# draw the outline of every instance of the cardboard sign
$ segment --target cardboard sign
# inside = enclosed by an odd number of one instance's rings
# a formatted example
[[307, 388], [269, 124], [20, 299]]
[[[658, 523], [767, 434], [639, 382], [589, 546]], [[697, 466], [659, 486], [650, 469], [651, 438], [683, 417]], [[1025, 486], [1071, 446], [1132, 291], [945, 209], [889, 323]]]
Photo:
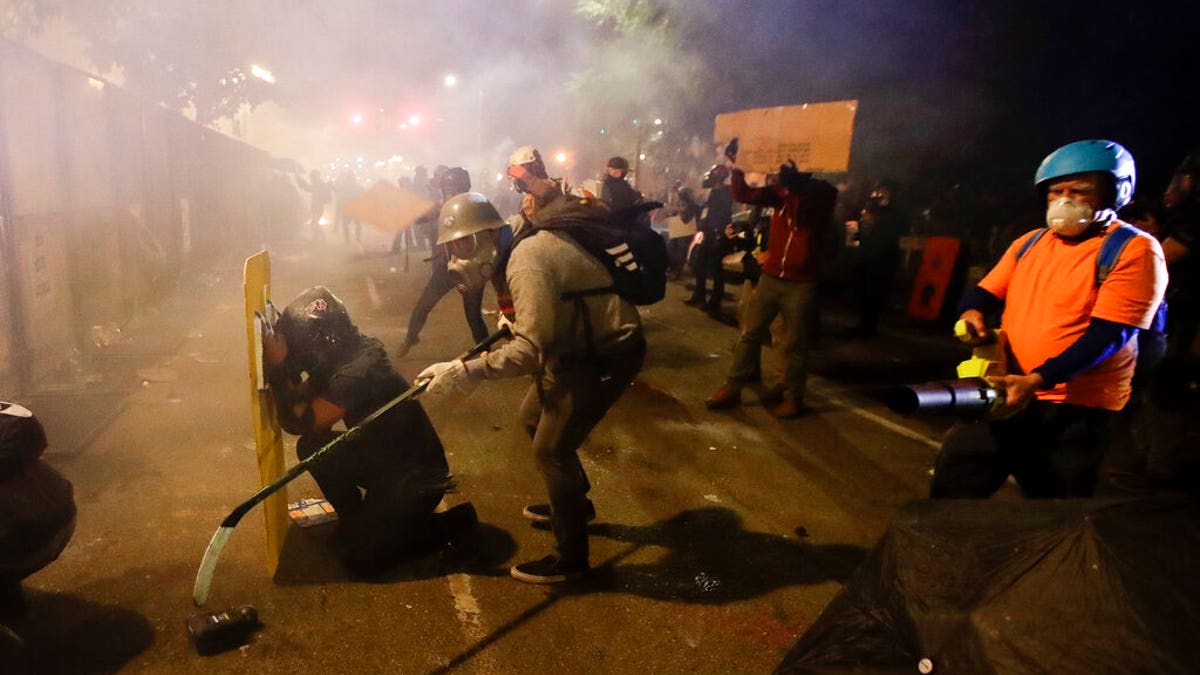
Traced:
[[739, 138], [738, 166], [748, 172], [775, 173], [783, 162], [792, 159], [800, 170], [817, 173], [834, 173], [847, 171], [858, 100], [841, 101], [752, 109], [716, 115], [714, 141], [722, 149], [735, 137]]
[[667, 218], [666, 221], [668, 229], [668, 238], [673, 239], [683, 237], [690, 237], [694, 236], [697, 230], [696, 225], [697, 218], [693, 218], [691, 222], [684, 222], [680, 216], [675, 215]]
[[350, 217], [369, 224], [387, 234], [394, 234], [402, 229], [412, 226], [415, 220], [434, 206], [435, 202], [414, 192], [402, 188], [388, 181], [379, 180], [366, 191], [347, 202], [343, 207], [343, 213]]

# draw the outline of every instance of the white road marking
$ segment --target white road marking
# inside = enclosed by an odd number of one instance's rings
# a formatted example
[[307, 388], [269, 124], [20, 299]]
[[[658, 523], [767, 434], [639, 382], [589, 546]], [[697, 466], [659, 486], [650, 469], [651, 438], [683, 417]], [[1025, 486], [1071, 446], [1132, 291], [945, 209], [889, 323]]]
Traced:
[[[809, 375], [809, 387], [834, 404], [860, 417], [917, 442], [932, 448], [941, 450], [941, 440], [931, 438], [863, 408], [831, 393], [832, 387], [816, 383], [824, 378]], [[692, 335], [689, 331], [659, 318], [653, 318], [654, 322], [669, 329], [685, 334]], [[711, 358], [719, 355], [710, 353]]]
[[935, 449], [941, 449], [941, 442], [889, 420], [858, 405], [852, 403], [832, 394], [828, 388], [820, 385], [814, 386], [809, 387], [815, 391], [835, 405], [856, 415], [881, 426], [891, 431]]
[[[447, 574], [446, 579], [460, 626], [463, 634], [469, 644], [476, 644], [488, 637], [481, 619], [481, 608], [473, 593], [470, 576], [464, 573]], [[485, 650], [476, 655], [477, 672], [490, 673], [499, 672], [496, 664], [490, 653]], [[445, 511], [444, 502], [437, 507], [438, 512]]]

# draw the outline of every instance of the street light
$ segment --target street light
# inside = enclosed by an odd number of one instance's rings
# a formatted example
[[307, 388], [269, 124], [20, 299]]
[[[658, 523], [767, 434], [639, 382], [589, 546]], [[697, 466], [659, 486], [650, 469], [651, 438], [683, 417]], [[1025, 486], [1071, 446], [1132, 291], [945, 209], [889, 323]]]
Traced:
[[456, 75], [452, 73], [445, 75], [443, 82], [446, 88], [453, 88], [458, 84], [458, 79]]
[[276, 81], [275, 76], [267, 69], [255, 64], [251, 64], [251, 73], [254, 77], [273, 85]]

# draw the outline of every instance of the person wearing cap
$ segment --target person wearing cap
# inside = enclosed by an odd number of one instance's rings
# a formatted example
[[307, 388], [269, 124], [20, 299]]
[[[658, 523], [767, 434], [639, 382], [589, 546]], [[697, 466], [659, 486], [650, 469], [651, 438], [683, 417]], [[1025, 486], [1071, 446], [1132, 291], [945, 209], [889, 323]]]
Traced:
[[619, 211], [630, 208], [642, 200], [642, 195], [627, 182], [628, 162], [624, 157], [614, 156], [608, 160], [605, 177], [601, 189], [600, 197], [611, 206], [614, 211]]
[[496, 244], [505, 223], [483, 195], [463, 194], [448, 201], [441, 213], [439, 242], [444, 242], [464, 277], [479, 283], [502, 269], [515, 304], [514, 338], [497, 349], [472, 360], [433, 364], [418, 375], [417, 380], [428, 380], [427, 395], [445, 395], [483, 380], [529, 375], [533, 380], [520, 407], [520, 418], [532, 441], [535, 459], [549, 495], [549, 503], [527, 505], [523, 514], [533, 522], [548, 523], [556, 539], [557, 553], [512, 567], [512, 577], [530, 583], [555, 583], [583, 577], [590, 571], [587, 523], [596, 513], [588, 494], [591, 486], [578, 456], [578, 448], [639, 373], [647, 350], [637, 307], [611, 290], [612, 278], [605, 266], [563, 232], [541, 228], [572, 222], [600, 222], [606, 220], [610, 209], [603, 201], [567, 195], [547, 174], [537, 151], [527, 146], [513, 155], [508, 172], [516, 188], [530, 199], [524, 223], [504, 261]]
[[[348, 571], [360, 577], [382, 573], [406, 558], [433, 551], [446, 544], [468, 545], [477, 521], [473, 505], [464, 502], [440, 514], [434, 510], [453, 485], [442, 443], [419, 401], [410, 399], [391, 408], [309, 470], [339, 519], [330, 543]], [[296, 447], [298, 459], [305, 460], [341, 434], [331, 428], [340, 421], [350, 429], [409, 388], [409, 383], [393, 368], [380, 341], [359, 332], [342, 301], [325, 287], [315, 286], [300, 293], [288, 304], [264, 341], [267, 379], [282, 430], [298, 436]]]
[[[958, 309], [969, 338], [978, 344], [993, 336], [987, 317], [1002, 312], [999, 324], [1010, 349], [1006, 375], [991, 381], [1003, 400], [984, 421], [957, 424], [946, 434], [929, 489], [933, 498], [987, 498], [1012, 475], [1026, 498], [1090, 497], [1095, 489], [1100, 462], [1112, 443], [1117, 414], [1128, 401], [1137, 358], [1136, 335], [1150, 326], [1168, 283], [1163, 251], [1156, 239], [1118, 220], [1115, 213], [1131, 199], [1136, 177], [1134, 160], [1123, 146], [1108, 140], [1087, 140], [1064, 145], [1046, 157], [1036, 171], [1034, 184], [1046, 206], [1046, 227], [1019, 236], [977, 286], [964, 295]], [[1122, 227], [1129, 238], [1108, 273], [1100, 277], [1097, 262], [1104, 242]]]

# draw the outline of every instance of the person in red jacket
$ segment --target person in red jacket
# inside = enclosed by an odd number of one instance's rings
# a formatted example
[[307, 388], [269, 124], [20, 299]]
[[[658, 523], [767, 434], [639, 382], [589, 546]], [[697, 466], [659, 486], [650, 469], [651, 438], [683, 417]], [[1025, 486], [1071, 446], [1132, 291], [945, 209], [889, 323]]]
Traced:
[[[774, 208], [766, 251], [758, 255], [763, 272], [747, 308], [745, 323], [734, 347], [733, 360], [726, 383], [704, 402], [710, 410], [730, 409], [740, 404], [741, 389], [760, 373], [761, 346], [776, 315], [782, 315], [787, 329], [787, 337], [784, 343], [786, 370], [781, 387], [766, 391], [761, 397], [773, 415], [782, 418], [799, 417], [807, 379], [809, 342], [817, 319], [817, 282], [832, 224], [832, 216], [838, 193], [835, 187], [798, 170], [793, 161], [781, 165], [777, 180], [760, 189], [747, 186], [744, 172], [735, 166], [732, 171], [732, 191], [734, 200], [745, 204], [766, 206]], [[735, 154], [730, 153], [731, 164], [736, 161]]]

